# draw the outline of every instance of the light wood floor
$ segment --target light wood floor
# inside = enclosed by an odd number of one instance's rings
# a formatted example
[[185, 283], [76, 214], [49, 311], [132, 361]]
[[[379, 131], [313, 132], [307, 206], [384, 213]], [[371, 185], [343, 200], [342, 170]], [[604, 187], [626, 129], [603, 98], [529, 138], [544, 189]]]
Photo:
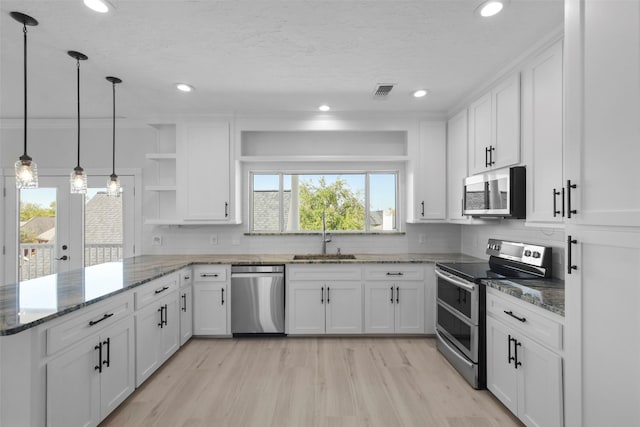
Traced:
[[100, 427], [125, 426], [168, 426], [172, 427], [219, 426], [272, 426], [276, 427], [339, 426], [398, 426], [489, 427], [522, 425], [487, 391], [474, 391], [448, 364], [435, 347], [435, 340], [430, 338], [291, 338], [193, 339], [102, 423]]

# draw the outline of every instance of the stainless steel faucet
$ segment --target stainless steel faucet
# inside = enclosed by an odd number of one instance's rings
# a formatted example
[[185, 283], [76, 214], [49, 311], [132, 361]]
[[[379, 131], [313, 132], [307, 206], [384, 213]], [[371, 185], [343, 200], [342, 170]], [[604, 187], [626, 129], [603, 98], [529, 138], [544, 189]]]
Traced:
[[332, 241], [331, 237], [327, 235], [326, 230], [326, 221], [325, 212], [323, 212], [322, 215], [322, 255], [326, 255], [326, 244]]

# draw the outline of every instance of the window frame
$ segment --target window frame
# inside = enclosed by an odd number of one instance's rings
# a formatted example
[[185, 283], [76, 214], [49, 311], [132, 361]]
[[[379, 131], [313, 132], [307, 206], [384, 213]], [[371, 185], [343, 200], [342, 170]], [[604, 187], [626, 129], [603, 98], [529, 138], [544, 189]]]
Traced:
[[[293, 169], [286, 167], [252, 167], [247, 167], [247, 223], [248, 227], [247, 234], [263, 235], [268, 234], [280, 235], [317, 234], [321, 232], [310, 230], [284, 231], [284, 175], [346, 175], [361, 174], [365, 175], [365, 193], [364, 197], [365, 213], [365, 230], [326, 230], [333, 234], [344, 234], [367, 235], [392, 234], [404, 233], [403, 227], [404, 221], [402, 203], [405, 188], [404, 181], [404, 168], [398, 165], [389, 166], [375, 165], [367, 165], [367, 167], [353, 169], [349, 168], [339, 169], [332, 168], [330, 169], [316, 166], [309, 169]], [[370, 174], [395, 174], [395, 230], [371, 230], [369, 214], [370, 210]], [[278, 190], [279, 194], [279, 231], [266, 231], [254, 230], [254, 197], [254, 175], [278, 175], [279, 186]]]

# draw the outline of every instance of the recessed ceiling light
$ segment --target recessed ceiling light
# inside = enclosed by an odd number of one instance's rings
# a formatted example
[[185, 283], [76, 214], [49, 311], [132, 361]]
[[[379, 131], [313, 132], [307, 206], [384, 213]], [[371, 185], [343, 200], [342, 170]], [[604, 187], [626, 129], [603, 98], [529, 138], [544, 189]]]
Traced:
[[101, 13], [106, 13], [110, 10], [109, 9], [107, 2], [103, 0], [84, 0], [84, 3], [86, 6], [94, 11]]
[[419, 98], [423, 97], [427, 95], [428, 91], [424, 89], [419, 89], [421, 90], [416, 90], [413, 94], [414, 97]]
[[317, 108], [321, 111], [325, 112], [330, 111], [331, 107], [325, 104], [322, 105]]
[[479, 6], [479, 12], [482, 17], [489, 17], [493, 16], [497, 14], [502, 10], [504, 6], [504, 2], [499, 0], [490, 0], [483, 3]]
[[187, 84], [183, 83], [179, 83], [175, 85], [177, 89], [183, 92], [191, 92], [193, 89], [193, 87]]

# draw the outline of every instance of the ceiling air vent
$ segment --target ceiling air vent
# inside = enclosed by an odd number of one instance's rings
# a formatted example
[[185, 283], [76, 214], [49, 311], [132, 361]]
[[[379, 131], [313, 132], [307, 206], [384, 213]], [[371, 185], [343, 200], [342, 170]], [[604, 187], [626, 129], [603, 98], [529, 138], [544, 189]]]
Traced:
[[378, 99], [382, 100], [386, 98], [394, 87], [394, 84], [388, 83], [384, 84], [378, 84], [374, 92], [374, 99]]

